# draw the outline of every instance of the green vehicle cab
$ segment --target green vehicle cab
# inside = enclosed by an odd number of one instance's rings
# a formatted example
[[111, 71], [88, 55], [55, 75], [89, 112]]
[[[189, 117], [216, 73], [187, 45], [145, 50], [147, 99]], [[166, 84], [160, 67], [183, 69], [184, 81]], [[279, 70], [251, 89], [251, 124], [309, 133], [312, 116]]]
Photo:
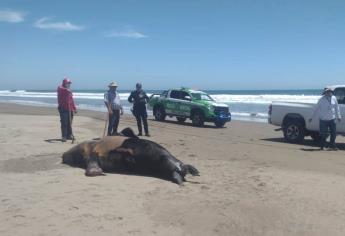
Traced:
[[153, 111], [154, 118], [158, 121], [164, 121], [167, 116], [177, 118], [178, 122], [183, 123], [188, 118], [192, 120], [192, 124], [199, 127], [203, 126], [205, 122], [214, 122], [217, 127], [223, 127], [227, 122], [231, 121], [231, 115], [229, 111], [229, 108], [226, 104], [218, 103], [205, 92], [184, 88], [179, 89], [173, 89], [164, 91], [162, 94], [153, 94], [150, 98], [148, 105]]

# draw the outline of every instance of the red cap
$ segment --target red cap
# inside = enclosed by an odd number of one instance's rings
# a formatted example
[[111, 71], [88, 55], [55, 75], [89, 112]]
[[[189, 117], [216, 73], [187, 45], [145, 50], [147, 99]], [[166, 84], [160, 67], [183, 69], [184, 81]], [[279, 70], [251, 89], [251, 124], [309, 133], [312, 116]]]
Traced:
[[70, 79], [66, 78], [64, 78], [62, 84], [65, 85], [69, 83], [73, 83], [72, 82]]

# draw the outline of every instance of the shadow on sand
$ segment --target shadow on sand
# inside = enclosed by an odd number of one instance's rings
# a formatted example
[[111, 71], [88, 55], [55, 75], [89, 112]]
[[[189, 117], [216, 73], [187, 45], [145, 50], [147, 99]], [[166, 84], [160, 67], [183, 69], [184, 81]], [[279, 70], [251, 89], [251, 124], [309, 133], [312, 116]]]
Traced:
[[[83, 177], [90, 178], [94, 178], [103, 177], [109, 175], [124, 175], [131, 176], [146, 177], [158, 179], [166, 181], [173, 183], [173, 181], [167, 177], [158, 175], [159, 174], [152, 174], [146, 171], [131, 170], [125, 167], [120, 167], [120, 166], [115, 169], [117, 170], [107, 171], [106, 171], [101, 175], [94, 177], [89, 177], [85, 176]], [[73, 168], [77, 168], [85, 170], [86, 166], [72, 165], [62, 163], [62, 165], [68, 166]], [[203, 184], [200, 182], [192, 180], [188, 180], [188, 176], [187, 176], [184, 182], [187, 182], [191, 184]]]
[[[61, 137], [60, 139], [48, 139], [44, 140], [45, 142], [52, 143], [61, 143], [62, 141]], [[70, 143], [74, 144], [76, 140], [76, 139], [73, 140], [69, 139], [64, 142], [65, 143]]]
[[48, 139], [44, 140], [45, 142], [52, 143], [62, 142], [62, 141], [61, 137], [60, 139]]
[[[261, 140], [271, 142], [283, 143], [292, 145], [307, 146], [314, 147], [312, 148], [307, 148], [303, 147], [299, 150], [312, 152], [317, 151], [322, 151], [320, 148], [319, 143], [311, 139], [307, 139], [305, 140], [301, 143], [290, 143], [286, 142], [284, 138], [269, 138], [265, 139], [261, 139]], [[345, 143], [340, 143], [336, 145], [339, 150], [345, 150]]]
[[[152, 119], [147, 119], [154, 122], [156, 122], [165, 123], [179, 125], [181, 126], [194, 127], [193, 125], [192, 123], [188, 122], [180, 122], [172, 120], [158, 121], [154, 119], [150, 118]], [[196, 128], [205, 128], [218, 129], [222, 129], [227, 127], [223, 126], [225, 127], [219, 127], [219, 128], [214, 125], [210, 125], [205, 123], [203, 127], [195, 127]]]

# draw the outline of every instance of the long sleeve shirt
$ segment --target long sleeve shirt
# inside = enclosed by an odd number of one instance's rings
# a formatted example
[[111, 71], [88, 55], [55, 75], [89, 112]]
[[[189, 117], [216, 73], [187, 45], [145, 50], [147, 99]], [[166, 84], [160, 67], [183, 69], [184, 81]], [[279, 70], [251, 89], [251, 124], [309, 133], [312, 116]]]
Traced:
[[62, 86], [59, 86], [57, 90], [58, 104], [59, 108], [63, 108], [62, 109], [71, 111], [76, 112], [76, 108], [71, 90]]
[[324, 95], [319, 100], [316, 106], [312, 115], [312, 118], [314, 118], [318, 113], [320, 121], [321, 120], [332, 120], [336, 118], [341, 120], [341, 116], [339, 106], [337, 100], [335, 96], [331, 96], [331, 97]]
[[107, 105], [108, 107], [110, 104], [111, 109], [114, 110], [122, 110], [122, 107], [120, 98], [119, 93], [115, 92], [107, 91], [104, 95], [104, 101]]

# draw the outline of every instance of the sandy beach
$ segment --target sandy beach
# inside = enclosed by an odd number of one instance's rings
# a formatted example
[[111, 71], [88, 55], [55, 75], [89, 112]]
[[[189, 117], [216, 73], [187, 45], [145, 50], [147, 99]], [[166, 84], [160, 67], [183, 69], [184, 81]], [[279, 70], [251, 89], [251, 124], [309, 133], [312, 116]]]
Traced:
[[[61, 143], [58, 112], [53, 108], [31, 107], [4, 103], [0, 103], [0, 235], [182, 235], [345, 235], [345, 137], [337, 136], [340, 151], [320, 151], [308, 137], [302, 145], [284, 143], [281, 132], [275, 132], [273, 126], [262, 123], [233, 121], [227, 124], [225, 128], [217, 129], [212, 125], [201, 128], [192, 127], [190, 122], [181, 125], [174, 121], [159, 122], [149, 119], [149, 125], [152, 137], [148, 138], [162, 145], [183, 162], [192, 164], [199, 169], [201, 176], [197, 177], [186, 176], [188, 180], [183, 187], [158, 178], [114, 173], [99, 177], [85, 177], [83, 169], [75, 168], [61, 164], [61, 154], [73, 146], [71, 142]], [[73, 125], [77, 143], [102, 136], [104, 125], [104, 113], [81, 110], [75, 118]], [[126, 115], [121, 117], [120, 128], [131, 127], [136, 131], [136, 123], [132, 116]]]

